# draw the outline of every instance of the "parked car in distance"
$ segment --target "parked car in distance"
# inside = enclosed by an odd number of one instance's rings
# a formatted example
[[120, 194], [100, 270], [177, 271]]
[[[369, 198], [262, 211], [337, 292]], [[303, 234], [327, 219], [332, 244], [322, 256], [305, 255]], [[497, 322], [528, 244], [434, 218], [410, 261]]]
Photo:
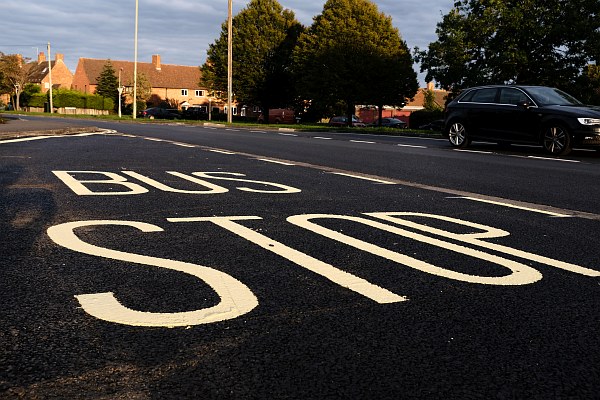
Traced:
[[182, 111], [181, 117], [184, 119], [189, 120], [207, 120], [208, 118], [208, 112], [206, 111], [206, 107], [203, 107], [191, 106], [186, 109]]
[[422, 125], [419, 126], [419, 129], [423, 130], [438, 131], [442, 131], [444, 125], [444, 121], [445, 120], [441, 119], [440, 120], [436, 120], [432, 121], [429, 123]]
[[[347, 127], [348, 125], [346, 116], [335, 116], [329, 119], [328, 125], [330, 126]], [[365, 125], [362, 120], [355, 115], [353, 115], [352, 118], [352, 126], [355, 127], [366, 127], [366, 123]]]
[[[400, 128], [405, 129], [408, 125], [406, 122], [396, 118], [390, 118], [386, 117], [381, 119], [381, 127], [394, 128]], [[376, 127], [379, 127], [378, 119], [376, 119], [373, 123], [368, 126]]]
[[447, 136], [451, 145], [458, 148], [467, 147], [474, 140], [493, 141], [499, 143], [517, 143], [541, 145], [548, 154], [555, 155], [567, 155], [574, 146], [600, 148], [600, 107], [585, 105], [570, 95], [558, 89], [543, 86], [495, 85], [470, 88], [465, 90], [455, 99], [447, 105], [443, 134]]
[[137, 115], [142, 118], [157, 119], [180, 119], [181, 115], [178, 110], [172, 109], [168, 109], [157, 107], [153, 107], [143, 110]]
[[[295, 116], [295, 111], [291, 109], [269, 109], [269, 123], [278, 124], [293, 124], [297, 122]], [[265, 123], [265, 117], [263, 113], [261, 113], [258, 118], [258, 123]]]

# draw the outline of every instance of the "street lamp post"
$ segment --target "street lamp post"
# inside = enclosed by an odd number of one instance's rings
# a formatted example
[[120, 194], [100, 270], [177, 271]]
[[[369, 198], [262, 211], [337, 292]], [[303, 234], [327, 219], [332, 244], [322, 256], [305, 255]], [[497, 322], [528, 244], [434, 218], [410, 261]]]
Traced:
[[232, 0], [228, 0], [228, 89], [227, 112], [227, 123], [232, 123]]
[[135, 0], [135, 22], [134, 45], [134, 63], [133, 94], [133, 119], [136, 119], [137, 109], [137, 68], [138, 46], [138, 9], [139, 7], [138, 0]]
[[121, 72], [123, 71], [123, 67], [119, 69], [118, 84], [118, 95], [119, 93], [118, 102], [118, 117], [121, 118], [122, 116], [122, 104], [121, 106], [122, 100], [123, 87], [121, 84]]

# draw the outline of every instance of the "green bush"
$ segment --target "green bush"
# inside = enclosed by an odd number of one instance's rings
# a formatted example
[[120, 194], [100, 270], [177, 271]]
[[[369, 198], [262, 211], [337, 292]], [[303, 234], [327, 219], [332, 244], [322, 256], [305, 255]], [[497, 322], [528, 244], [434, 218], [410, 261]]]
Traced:
[[[78, 91], [68, 90], [53, 90], [53, 106], [58, 108], [65, 107], [85, 108], [103, 110], [112, 110], [114, 107], [114, 101], [109, 98], [104, 98], [101, 96], [82, 93]], [[44, 94], [40, 93], [34, 93], [29, 97], [27, 105], [31, 107], [44, 107], [49, 101], [49, 97], [48, 93]]]

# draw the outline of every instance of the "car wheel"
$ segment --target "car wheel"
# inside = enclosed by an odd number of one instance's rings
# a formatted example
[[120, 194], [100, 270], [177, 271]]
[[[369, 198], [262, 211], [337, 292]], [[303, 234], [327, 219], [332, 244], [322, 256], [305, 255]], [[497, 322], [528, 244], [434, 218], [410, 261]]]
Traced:
[[466, 147], [470, 144], [470, 140], [467, 134], [467, 131], [465, 126], [462, 122], [458, 121], [451, 122], [448, 132], [448, 137], [450, 142], [453, 147], [462, 148]]
[[559, 124], [551, 124], [544, 129], [543, 136], [543, 147], [546, 152], [552, 155], [566, 155], [572, 150], [572, 143], [569, 131], [563, 126]]

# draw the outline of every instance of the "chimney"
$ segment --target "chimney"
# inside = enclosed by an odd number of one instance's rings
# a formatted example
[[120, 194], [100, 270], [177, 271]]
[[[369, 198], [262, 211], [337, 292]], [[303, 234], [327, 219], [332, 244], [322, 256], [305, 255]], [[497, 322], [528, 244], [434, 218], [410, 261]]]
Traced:
[[58, 61], [64, 62], [64, 54], [58, 53], [55, 54], [55, 59], [58, 63]]
[[152, 64], [155, 66], [156, 70], [161, 70], [161, 62], [160, 55], [153, 55], [152, 58]]
[[46, 60], [45, 53], [43, 52], [39, 52], [38, 57], [38, 64], [40, 64], [44, 62], [46, 62]]

